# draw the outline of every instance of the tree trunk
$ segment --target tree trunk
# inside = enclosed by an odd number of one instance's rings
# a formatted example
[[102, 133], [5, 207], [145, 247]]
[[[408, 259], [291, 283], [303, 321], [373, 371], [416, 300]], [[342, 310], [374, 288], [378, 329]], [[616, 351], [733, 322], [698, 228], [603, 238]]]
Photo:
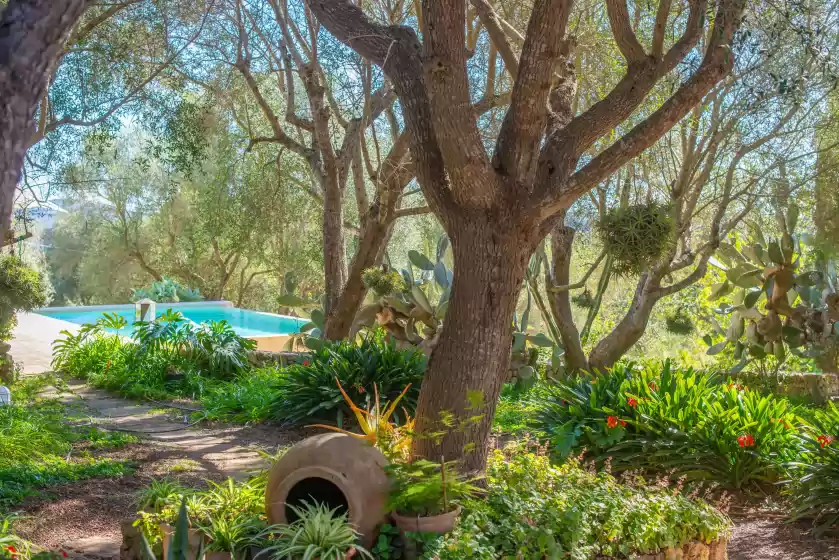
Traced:
[[560, 333], [565, 352], [564, 357], [566, 371], [571, 372], [588, 369], [588, 362], [582, 346], [579, 333], [574, 323], [569, 290], [558, 292], [551, 291], [551, 286], [567, 286], [571, 284], [570, 278], [571, 250], [576, 231], [572, 228], [563, 226], [561, 222], [554, 229], [551, 236], [552, 266], [545, 266], [550, 275], [547, 283], [548, 297], [557, 327]]
[[604, 371], [614, 365], [641, 337], [645, 331], [654, 306], [660, 298], [655, 292], [658, 287], [656, 282], [651, 281], [649, 274], [645, 273], [639, 281], [630, 307], [623, 319], [607, 336], [601, 339], [589, 355], [589, 365], [592, 370]]
[[323, 211], [323, 235], [325, 286], [326, 302], [324, 311], [326, 315], [331, 315], [338, 307], [341, 294], [347, 279], [346, 249], [345, 242], [343, 216], [343, 190], [337, 185], [327, 185], [324, 190]]
[[417, 409], [417, 436], [414, 442], [414, 453], [433, 461], [462, 459], [466, 470], [479, 471], [485, 467], [489, 434], [501, 388], [508, 372], [512, 339], [512, 319], [528, 262], [538, 240], [518, 232], [504, 220], [473, 214], [463, 216], [450, 233], [455, 271], [451, 297], [442, 334], [431, 356], [423, 382]]
[[324, 337], [330, 340], [341, 340], [347, 338], [351, 332], [355, 317], [366, 295], [367, 290], [362, 281], [362, 274], [364, 270], [378, 264], [390, 238], [393, 220], [377, 220], [371, 223], [364, 229], [347, 275], [347, 280], [334, 306], [326, 317]]
[[3, 11], [0, 23], [0, 238], [4, 237], [11, 227], [15, 191], [20, 180], [24, 159], [34, 126], [34, 114], [47, 85], [48, 78], [70, 32], [91, 0], [11, 0]]

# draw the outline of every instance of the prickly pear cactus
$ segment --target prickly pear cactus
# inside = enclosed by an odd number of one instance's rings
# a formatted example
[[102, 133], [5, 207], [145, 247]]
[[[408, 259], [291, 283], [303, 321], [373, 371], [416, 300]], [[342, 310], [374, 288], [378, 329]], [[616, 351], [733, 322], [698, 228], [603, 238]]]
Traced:
[[[814, 359], [824, 371], [836, 371], [839, 350], [839, 295], [837, 291], [838, 278], [835, 263], [816, 258], [811, 265], [804, 267], [801, 240], [794, 233], [798, 217], [797, 208], [791, 208], [784, 220], [785, 231], [779, 239], [766, 240], [758, 227], [752, 227], [752, 239], [747, 243], [722, 243], [716, 255], [725, 267], [725, 280], [712, 288], [712, 301], [729, 295], [733, 304], [721, 306], [720, 311], [731, 315], [728, 329], [723, 329], [717, 321], [712, 320], [715, 332], [704, 337], [709, 346], [708, 354], [714, 355], [733, 345], [735, 358], [739, 360], [733, 371], [740, 371], [752, 360], [773, 356], [782, 364], [790, 354]], [[722, 341], [713, 343], [720, 336], [724, 337]]]

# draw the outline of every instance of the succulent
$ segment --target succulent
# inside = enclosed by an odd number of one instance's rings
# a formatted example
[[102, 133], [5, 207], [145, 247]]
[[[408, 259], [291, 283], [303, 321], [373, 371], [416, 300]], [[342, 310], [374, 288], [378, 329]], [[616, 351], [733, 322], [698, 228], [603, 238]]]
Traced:
[[721, 306], [719, 312], [731, 315], [729, 327], [725, 330], [713, 319], [715, 333], [724, 337], [723, 341], [713, 344], [713, 334], [704, 336], [711, 355], [720, 353], [729, 345], [734, 345], [734, 357], [740, 361], [733, 370], [740, 371], [752, 359], [762, 359], [772, 354], [781, 364], [791, 354], [815, 359], [823, 370], [835, 370], [839, 353], [839, 295], [837, 291], [838, 279], [835, 264], [816, 255], [812, 269], [801, 270], [802, 256], [801, 241], [794, 233], [799, 211], [793, 206], [784, 218], [785, 231], [779, 239], [766, 240], [758, 227], [752, 224], [752, 240], [748, 243], [722, 243], [716, 253], [725, 271], [725, 279], [712, 287], [711, 300], [730, 295], [733, 304]]
[[[451, 292], [453, 273], [445, 264], [444, 259], [449, 244], [447, 236], [443, 235], [438, 241], [435, 261], [416, 251], [409, 251], [410, 266], [398, 272], [384, 264], [381, 268], [364, 270], [364, 283], [373, 291], [374, 301], [363, 307], [356, 317], [355, 330], [377, 326], [384, 329], [396, 340], [402, 343], [421, 347], [428, 352], [434, 347], [441, 331]], [[420, 271], [415, 275], [414, 267]]]
[[613, 259], [613, 273], [620, 275], [635, 275], [643, 272], [664, 254], [671, 240], [673, 232], [673, 225], [669, 207], [653, 203], [614, 208], [608, 211], [599, 221], [596, 227], [605, 250]]

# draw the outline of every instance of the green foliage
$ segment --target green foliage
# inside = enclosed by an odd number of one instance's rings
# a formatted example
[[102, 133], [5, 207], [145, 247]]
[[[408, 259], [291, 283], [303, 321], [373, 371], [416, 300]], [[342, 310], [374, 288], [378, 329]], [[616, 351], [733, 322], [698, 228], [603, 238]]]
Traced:
[[227, 321], [209, 321], [196, 326], [179, 312], [169, 310], [154, 321], [135, 323], [133, 337], [142, 355], [161, 351], [173, 351], [187, 354], [197, 361], [210, 374], [219, 377], [226, 377], [246, 369], [248, 363], [247, 352], [256, 349], [256, 342], [238, 335]]
[[324, 505], [316, 503], [311, 504], [305, 502], [302, 508], [290, 506], [299, 518], [289, 525], [272, 528], [270, 534], [275, 542], [266, 548], [263, 554], [272, 559], [335, 560], [344, 560], [352, 550], [358, 558], [372, 558], [371, 554], [357, 543], [359, 536], [348, 521], [346, 515], [338, 515], [336, 509], [331, 510]]
[[731, 316], [726, 330], [713, 321], [714, 332], [705, 336], [709, 355], [718, 355], [727, 347], [732, 346], [734, 358], [739, 361], [732, 371], [741, 371], [752, 361], [773, 357], [780, 368], [790, 355], [800, 358], [814, 358], [823, 370], [831, 371], [839, 365], [839, 278], [835, 263], [815, 253], [809, 265], [805, 267], [806, 248], [802, 247], [800, 237], [794, 233], [798, 218], [798, 208], [792, 205], [783, 220], [785, 229], [780, 238], [767, 241], [757, 225], [753, 225], [751, 243], [740, 243], [737, 239], [721, 244], [717, 254], [725, 267], [725, 279], [715, 285], [711, 295], [712, 301], [731, 294], [731, 304], [721, 304], [718, 313]]
[[785, 464], [798, 457], [797, 410], [785, 399], [752, 391], [733, 383], [723, 384], [713, 376], [690, 370], [673, 369], [668, 362], [658, 367], [637, 367], [632, 364], [617, 366], [607, 373], [594, 378], [581, 377], [556, 384], [540, 401], [537, 425], [550, 436], [553, 453], [560, 458], [568, 457], [573, 450], [584, 448], [600, 461], [610, 456], [613, 468], [620, 470], [646, 470], [666, 473], [674, 479], [684, 477], [690, 481], [713, 482], [729, 488], [754, 488], [778, 482], [785, 474]]
[[287, 367], [278, 381], [282, 400], [276, 410], [276, 419], [293, 423], [316, 419], [335, 421], [341, 426], [344, 417], [349, 416], [351, 412], [335, 381], [339, 381], [353, 402], [366, 410], [374, 403], [374, 384], [383, 402], [389, 402], [395, 398], [410, 384], [411, 388], [402, 400], [402, 404], [410, 413], [414, 410], [427, 360], [421, 351], [413, 349], [400, 350], [393, 341], [387, 341], [383, 335], [369, 335], [358, 345], [351, 342], [328, 343], [312, 353], [309, 362]]
[[613, 271], [620, 275], [636, 275], [643, 272], [663, 255], [672, 240], [673, 226], [670, 210], [667, 206], [653, 203], [612, 208], [597, 222], [597, 229], [605, 250], [613, 259]]
[[135, 302], [144, 299], [150, 299], [158, 303], [198, 302], [205, 300], [198, 289], [195, 290], [181, 284], [170, 278], [163, 278], [162, 280], [153, 282], [150, 287], [142, 288], [133, 290], [130, 301]]
[[832, 402], [823, 408], [815, 408], [807, 411], [805, 425], [800, 436], [807, 453], [803, 460], [789, 465], [797, 470], [798, 475], [791, 485], [791, 498], [793, 506], [790, 516], [795, 520], [806, 519], [811, 521], [816, 535], [834, 531], [839, 523], [839, 442], [835, 441], [839, 433], [839, 408]]
[[607, 472], [593, 473], [584, 471], [574, 459], [559, 467], [552, 465], [546, 456], [531, 452], [517, 443], [502, 450], [496, 450], [490, 455], [487, 472], [487, 493], [485, 501], [467, 501], [464, 513], [453, 533], [442, 539], [437, 553], [440, 560], [465, 560], [475, 558], [567, 558], [581, 560], [597, 557], [627, 557], [633, 554], [655, 553], [669, 547], [676, 547], [694, 540], [708, 542], [727, 537], [731, 524], [725, 515], [703, 502], [658, 488], [638, 487], [620, 484]]
[[362, 274], [362, 279], [364, 284], [368, 289], [373, 291], [376, 296], [382, 297], [391, 295], [395, 293], [404, 291], [405, 287], [405, 283], [401, 275], [396, 270], [387, 270], [386, 267], [365, 269]]
[[15, 314], [22, 311], [31, 311], [47, 304], [46, 279], [36, 271], [29, 268], [17, 257], [13, 255], [1, 255], [0, 260], [0, 341], [8, 340], [16, 323]]
[[229, 382], [221, 383], [210, 388], [202, 398], [203, 412], [206, 418], [213, 420], [241, 423], [258, 423], [279, 416], [282, 403], [283, 372], [275, 366], [251, 370], [237, 375]]
[[687, 312], [681, 309], [678, 309], [666, 315], [665, 322], [667, 330], [671, 333], [684, 336], [692, 334], [695, 330], [695, 325], [693, 320]]
[[438, 463], [418, 459], [408, 463], [395, 463], [388, 465], [385, 469], [391, 481], [391, 490], [387, 506], [388, 510], [404, 515], [433, 516], [452, 511], [457, 504], [476, 495], [478, 489], [460, 473], [456, 462]]
[[89, 441], [92, 448], [114, 447], [115, 441], [105, 442], [107, 437], [97, 430], [75, 431], [63, 421], [63, 408], [46, 405], [0, 407], [0, 509], [16, 505], [29, 495], [36, 494], [40, 489], [50, 486], [90, 478], [123, 476], [130, 470], [126, 464], [108, 459], [82, 458], [69, 459], [72, 443]]
[[403, 281], [397, 282], [397, 272], [384, 264], [380, 272], [370, 269], [365, 272], [368, 281], [372, 282], [377, 297], [374, 302], [363, 307], [355, 318], [358, 325], [369, 328], [381, 328], [398, 341], [418, 346], [433, 344], [442, 328], [450, 297], [453, 273], [446, 265], [445, 258], [449, 245], [449, 238], [444, 234], [437, 239], [436, 259], [432, 260], [418, 251], [412, 250], [408, 252], [409, 267], [400, 271]]

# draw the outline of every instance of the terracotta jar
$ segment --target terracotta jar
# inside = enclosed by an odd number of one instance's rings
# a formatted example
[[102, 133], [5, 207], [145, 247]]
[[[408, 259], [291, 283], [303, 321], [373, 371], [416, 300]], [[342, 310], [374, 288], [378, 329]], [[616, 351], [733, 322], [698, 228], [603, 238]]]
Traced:
[[270, 524], [286, 524], [296, 520], [296, 515], [289, 506], [301, 507], [304, 501], [310, 503], [319, 502], [342, 513], [347, 513], [349, 521], [360, 534], [362, 546], [372, 547], [378, 527], [386, 520], [385, 508], [391, 484], [383, 468], [389, 463], [381, 452], [362, 440], [340, 433], [326, 433], [307, 438], [295, 445], [285, 453], [271, 470], [266, 488], [266, 512]]

